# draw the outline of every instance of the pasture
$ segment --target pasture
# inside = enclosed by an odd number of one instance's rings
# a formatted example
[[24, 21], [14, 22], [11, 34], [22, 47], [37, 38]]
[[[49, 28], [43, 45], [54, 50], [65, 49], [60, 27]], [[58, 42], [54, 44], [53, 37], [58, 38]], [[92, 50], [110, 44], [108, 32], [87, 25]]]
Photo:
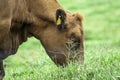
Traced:
[[81, 12], [84, 16], [84, 22], [85, 40], [84, 44], [85, 50], [85, 64], [80, 66], [79, 62], [73, 63], [69, 63], [69, 64], [66, 68], [58, 67], [56, 66], [47, 55], [44, 49], [40, 43], [39, 41], [34, 38], [33, 37], [28, 39], [28, 41], [24, 43], [20, 46], [18, 51], [16, 55], [10, 56], [5, 60], [4, 59], [4, 63], [6, 74], [4, 80], [120, 80], [120, 10], [119, 6], [120, 0], [70, 0], [59, 0], [60, 4], [66, 9], [71, 11], [72, 12]]

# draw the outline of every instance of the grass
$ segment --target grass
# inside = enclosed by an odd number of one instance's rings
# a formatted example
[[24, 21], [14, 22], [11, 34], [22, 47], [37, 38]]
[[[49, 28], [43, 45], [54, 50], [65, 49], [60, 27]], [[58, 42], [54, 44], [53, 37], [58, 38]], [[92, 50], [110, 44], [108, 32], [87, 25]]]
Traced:
[[44, 49], [40, 43], [39, 41], [34, 38], [32, 38], [28, 39], [28, 41], [21, 45], [16, 55], [11, 56], [7, 58], [4, 62], [5, 69], [6, 73], [4, 80], [120, 80], [120, 17], [120, 11], [119, 6], [120, 0], [99, 0], [101, 1], [95, 0], [91, 0], [93, 1], [87, 0], [59, 0], [60, 4], [66, 9], [71, 11], [74, 12], [78, 11], [84, 14], [84, 21], [85, 41], [85, 65], [80, 65], [79, 62], [74, 63], [70, 63], [66, 68], [57, 67], [50, 59], [47, 55]]

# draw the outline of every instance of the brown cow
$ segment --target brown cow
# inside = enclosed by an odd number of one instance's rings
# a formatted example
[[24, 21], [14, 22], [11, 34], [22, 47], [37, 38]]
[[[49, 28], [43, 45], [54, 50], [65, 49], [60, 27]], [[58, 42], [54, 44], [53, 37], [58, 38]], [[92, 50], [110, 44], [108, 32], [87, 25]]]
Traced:
[[73, 14], [69, 12], [64, 10], [58, 3], [56, 0], [11, 0], [0, 0], [0, 80], [2, 80], [5, 74], [4, 72], [3, 63], [3, 59], [4, 59], [10, 55], [15, 54], [19, 46], [20, 45], [28, 39], [26, 38], [33, 36], [41, 41], [41, 42], [50, 58], [57, 64], [60, 65], [66, 65], [67, 63], [67, 59], [69, 58], [73, 60], [72, 58], [75, 54], [77, 57], [77, 61], [79, 58], [79, 61], [83, 62], [84, 58], [83, 39], [82, 17], [81, 15], [77, 13]]

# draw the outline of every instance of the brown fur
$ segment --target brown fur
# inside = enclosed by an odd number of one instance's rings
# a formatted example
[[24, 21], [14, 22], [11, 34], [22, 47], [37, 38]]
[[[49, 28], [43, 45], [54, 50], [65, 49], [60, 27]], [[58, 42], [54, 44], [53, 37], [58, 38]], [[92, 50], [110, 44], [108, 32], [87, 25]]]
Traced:
[[21, 44], [26, 41], [28, 37], [33, 36], [40, 40], [45, 49], [47, 53], [53, 61], [57, 64], [63, 65], [67, 64], [67, 56], [68, 58], [70, 54], [71, 56], [71, 51], [70, 51], [66, 48], [66, 44], [70, 38], [71, 34], [74, 34], [76, 38], [80, 40], [80, 47], [75, 51], [78, 51], [78, 57], [82, 63], [84, 59], [83, 35], [82, 21], [82, 17], [81, 15], [77, 13], [73, 14], [67, 11], [65, 11], [66, 17], [65, 23], [66, 27], [64, 30], [60, 30], [56, 27], [58, 27], [56, 24], [56, 17], [55, 13], [57, 9], [65, 10], [58, 4], [57, 0], [34, 0], [36, 1], [30, 0], [0, 0], [0, 80], [2, 80], [3, 76], [4, 76], [3, 61], [5, 58], [12, 54], [15, 54], [20, 44]]

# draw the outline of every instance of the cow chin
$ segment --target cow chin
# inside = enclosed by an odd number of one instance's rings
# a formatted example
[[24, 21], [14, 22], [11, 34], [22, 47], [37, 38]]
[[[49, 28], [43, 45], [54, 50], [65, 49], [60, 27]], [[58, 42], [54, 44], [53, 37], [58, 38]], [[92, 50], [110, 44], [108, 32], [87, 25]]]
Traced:
[[66, 66], [67, 65], [67, 61], [66, 57], [63, 53], [55, 51], [46, 51], [49, 56], [54, 62], [56, 64], [59, 66], [59, 65], [62, 66]]

